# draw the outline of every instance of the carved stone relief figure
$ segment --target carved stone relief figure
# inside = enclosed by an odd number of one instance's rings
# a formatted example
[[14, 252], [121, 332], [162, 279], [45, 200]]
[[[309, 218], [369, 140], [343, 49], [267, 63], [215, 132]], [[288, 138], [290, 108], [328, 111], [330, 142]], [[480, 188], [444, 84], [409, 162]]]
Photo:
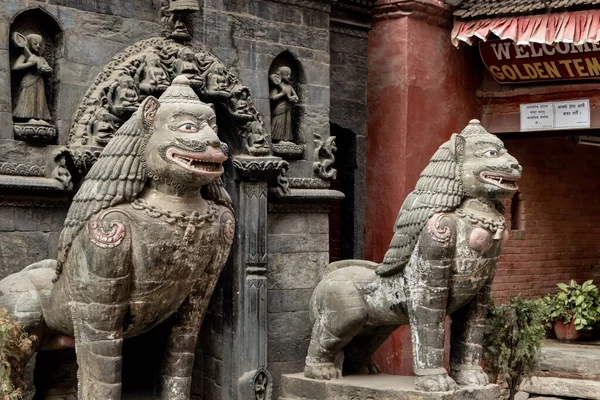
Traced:
[[121, 116], [125, 116], [136, 111], [140, 104], [139, 99], [139, 94], [135, 85], [134, 79], [128, 75], [123, 75], [113, 87], [112, 103], [112, 107], [116, 114]]
[[[214, 56], [191, 43], [182, 44], [162, 38], [152, 38], [140, 41], [114, 56], [108, 64], [96, 78], [80, 102], [69, 133], [69, 142], [72, 152], [74, 165], [84, 167], [90, 164], [92, 154], [96, 154], [100, 150], [97, 146], [105, 146], [120, 126], [152, 91], [156, 94], [161, 93], [161, 86], [172, 80], [178, 74], [186, 76], [195, 92], [205, 100], [209, 100], [228, 114], [233, 123], [222, 134], [231, 136], [230, 142], [233, 154], [266, 155], [271, 153], [270, 140], [265, 136], [262, 124], [262, 119], [252, 101], [250, 91], [237, 80]], [[96, 147], [91, 149], [79, 149], [80, 145]], [[250, 132], [252, 144], [248, 145], [247, 139]], [[86, 159], [76, 159], [85, 155]], [[258, 124], [248, 125], [250, 121]]]
[[245, 140], [245, 144], [248, 154], [255, 156], [264, 156], [270, 153], [269, 139], [265, 132], [262, 124], [258, 121], [251, 121], [246, 124], [242, 130], [242, 135]]
[[198, 0], [163, 0], [161, 10], [161, 18], [163, 26], [163, 36], [169, 39], [180, 41], [188, 41], [192, 39], [192, 35], [193, 29], [191, 19], [191, 14], [199, 10]]
[[141, 75], [140, 84], [139, 83], [140, 90], [146, 94], [154, 94], [158, 92], [163, 92], [169, 85], [168, 75], [161, 63], [160, 57], [156, 54], [150, 54], [145, 60], [137, 75]]
[[55, 166], [56, 165], [52, 171], [51, 177], [57, 180], [68, 190], [72, 190], [73, 186], [72, 181], [72, 177], [67, 167], [66, 155], [64, 151], [59, 151], [55, 153], [53, 160], [54, 159]]
[[13, 125], [15, 139], [43, 143], [50, 143], [56, 141], [57, 131], [55, 127], [55, 108], [57, 97], [56, 86], [58, 82], [55, 71], [60, 53], [62, 31], [56, 19], [42, 8], [22, 10], [14, 18], [10, 27], [10, 45], [9, 50], [11, 74]]
[[337, 148], [335, 142], [336, 136], [331, 136], [324, 140], [322, 139], [321, 135], [315, 133], [315, 144], [313, 170], [319, 178], [326, 180], [335, 179], [337, 170], [332, 167], [335, 161], [334, 153], [336, 152]]
[[94, 117], [90, 122], [88, 132], [89, 130], [89, 135], [95, 139], [96, 144], [101, 145], [106, 145], [113, 136], [119, 126], [121, 120], [112, 114], [105, 108], [99, 108]]
[[[389, 335], [401, 325], [410, 324], [414, 354], [415, 387], [422, 391], [450, 391], [461, 385], [484, 386], [489, 379], [481, 367], [484, 322], [498, 258], [508, 238], [501, 200], [513, 196], [518, 189], [516, 182], [521, 176], [522, 168], [497, 137], [488, 133], [477, 120], [472, 120], [460, 134], [453, 134], [450, 140], [440, 146], [419, 178], [414, 191], [407, 196], [399, 212], [390, 246], [381, 264], [360, 260], [346, 260], [333, 263], [326, 268], [324, 277], [314, 290], [311, 302], [311, 316], [314, 324], [304, 372], [307, 377], [318, 379], [335, 379], [344, 374], [380, 372], [371, 359], [371, 355]], [[450, 374], [444, 367], [445, 318], [447, 314], [452, 316], [450, 356]], [[343, 365], [336, 365], [336, 358], [342, 350], [344, 354]]]
[[293, 142], [294, 138], [292, 123], [292, 109], [299, 99], [291, 83], [292, 72], [289, 66], [280, 66], [275, 73], [270, 76], [271, 88], [270, 94], [271, 106], [271, 137], [274, 142]]
[[[235, 222], [229, 197], [224, 190], [221, 179], [226, 146], [216, 136], [216, 117], [212, 107], [200, 101], [185, 76], [176, 77], [159, 99], [147, 97], [134, 115], [122, 125], [104, 150], [103, 155], [92, 167], [71, 205], [60, 238], [57, 259], [41, 261], [0, 281], [0, 307], [5, 308], [30, 332], [37, 334], [36, 350], [74, 344], [78, 358], [78, 400], [121, 399], [122, 344], [124, 339], [140, 335], [165, 322], [168, 330], [163, 365], [158, 376], [157, 395], [162, 400], [189, 400], [195, 347], [199, 331], [213, 291], [235, 237]], [[57, 154], [53, 177], [68, 183], [63, 156]]]
[[49, 125], [51, 118], [47, 102], [44, 77], [53, 74], [52, 69], [40, 53], [42, 45], [42, 37], [37, 34], [29, 34], [25, 36], [17, 32], [13, 33], [13, 40], [16, 46], [22, 49], [23, 53], [15, 61], [12, 66], [12, 71], [19, 71], [21, 74], [19, 89], [13, 114], [15, 121], [24, 122], [31, 124], [42, 124]]
[[186, 76], [191, 83], [193, 87], [203, 88], [203, 84], [202, 80], [200, 76], [200, 70], [196, 63], [196, 56], [192, 50], [184, 47], [179, 52], [177, 55], [177, 59], [175, 62], [175, 73], [178, 75], [182, 75]]

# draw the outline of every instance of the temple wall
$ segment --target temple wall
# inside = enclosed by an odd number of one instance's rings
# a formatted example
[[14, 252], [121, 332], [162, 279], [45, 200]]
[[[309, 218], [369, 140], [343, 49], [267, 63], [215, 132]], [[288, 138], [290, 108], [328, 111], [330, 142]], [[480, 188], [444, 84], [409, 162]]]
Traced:
[[[511, 240], [503, 251], [493, 286], [493, 294], [496, 301], [503, 302], [519, 293], [527, 297], [538, 297], [557, 291], [556, 283], [574, 279], [581, 283], [597, 275], [600, 264], [599, 244], [600, 240], [600, 185], [598, 178], [600, 167], [600, 148], [594, 146], [576, 145], [572, 138], [566, 137], [533, 138], [504, 140], [506, 147], [519, 161], [523, 168], [523, 177], [519, 182], [519, 200], [522, 204], [519, 217], [522, 227], [519, 231], [511, 230]], [[509, 203], [507, 221], [511, 220]]]

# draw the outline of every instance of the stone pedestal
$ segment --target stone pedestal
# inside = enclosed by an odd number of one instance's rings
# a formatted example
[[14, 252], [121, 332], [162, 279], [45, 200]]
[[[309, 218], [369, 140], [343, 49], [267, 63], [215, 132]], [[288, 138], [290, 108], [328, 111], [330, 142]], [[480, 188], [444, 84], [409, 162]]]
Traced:
[[434, 392], [428, 393], [416, 391], [414, 387], [414, 377], [404, 376], [396, 376], [383, 374], [375, 375], [362, 375], [348, 376], [341, 379], [326, 381], [322, 381], [305, 378], [302, 373], [282, 375], [282, 390], [280, 400], [323, 400], [327, 399], [336, 400], [462, 400], [499, 400], [503, 398], [497, 385], [489, 385], [485, 387], [461, 387], [455, 392]]

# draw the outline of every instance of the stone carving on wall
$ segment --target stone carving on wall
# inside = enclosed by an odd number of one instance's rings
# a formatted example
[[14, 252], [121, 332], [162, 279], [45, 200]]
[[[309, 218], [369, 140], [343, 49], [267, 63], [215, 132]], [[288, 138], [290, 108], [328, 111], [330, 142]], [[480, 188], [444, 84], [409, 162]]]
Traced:
[[[455, 389], [457, 385], [487, 385], [488, 379], [481, 366], [484, 321], [497, 261], [508, 237], [501, 200], [514, 195], [522, 169], [515, 158], [508, 154], [501, 140], [486, 131], [477, 120], [472, 120], [460, 134], [455, 134], [439, 148], [421, 175], [413, 192], [408, 195], [401, 208], [394, 229], [393, 239], [382, 264], [359, 260], [346, 260], [330, 264], [325, 271], [325, 276], [313, 292], [310, 308], [314, 325], [306, 362], [305, 376], [317, 379], [332, 379], [354, 373], [378, 373], [378, 368], [371, 360], [371, 355], [398, 326], [411, 323], [416, 389], [423, 391], [447, 391]], [[452, 315], [450, 359], [450, 376], [444, 367], [445, 316]], [[335, 365], [336, 357], [342, 350], [344, 354], [343, 365]]]
[[271, 88], [269, 97], [271, 102], [271, 133], [273, 142], [291, 142], [293, 145], [294, 139], [293, 126], [292, 122], [293, 112], [293, 107], [298, 103], [299, 99], [291, 83], [292, 73], [290, 66], [280, 66], [270, 77]]
[[162, 33], [165, 38], [181, 41], [188, 41], [192, 39], [193, 28], [191, 15], [200, 10], [198, 0], [162, 0], [161, 11]]
[[315, 144], [313, 170], [319, 178], [326, 180], [335, 179], [337, 170], [332, 167], [335, 161], [335, 157], [334, 154], [337, 149], [335, 142], [336, 136], [331, 136], [324, 140], [321, 135], [315, 133]]
[[[41, 261], [0, 281], [0, 307], [6, 308], [29, 331], [37, 335], [36, 350], [74, 343], [78, 366], [78, 399], [121, 399], [122, 344], [124, 339], [146, 332], [164, 321], [168, 324], [169, 334], [157, 388], [158, 398], [165, 400], [189, 400], [194, 353], [199, 330], [211, 296], [234, 239], [235, 223], [229, 198], [221, 183], [222, 164], [227, 158], [224, 145], [215, 134], [216, 118], [212, 107], [200, 101], [184, 76], [179, 76], [159, 99], [148, 96], [131, 118], [122, 125], [91, 169], [71, 205], [60, 237], [58, 259]], [[52, 174], [64, 184], [69, 178], [65, 173], [63, 153], [55, 155], [57, 165]]]
[[12, 36], [14, 45], [21, 52], [12, 63], [11, 69], [18, 82], [18, 88], [14, 102], [13, 114], [15, 137], [20, 140], [26, 140], [30, 138], [35, 141], [52, 141], [56, 136], [56, 130], [51, 124], [52, 118], [47, 101], [47, 78], [53, 74], [53, 69], [42, 55], [43, 41], [42, 36], [36, 33], [31, 33], [24, 35], [15, 31]]
[[64, 149], [59, 149], [54, 152], [52, 157], [55, 165], [51, 173], [51, 177], [61, 183], [65, 189], [69, 191], [73, 189], [72, 177], [67, 167], [67, 156], [69, 153]]
[[136, 43], [115, 56], [111, 60], [95, 80], [78, 106], [69, 134], [69, 146], [72, 150], [75, 165], [85, 165], [85, 162], [77, 160], [78, 154], [83, 154], [87, 150], [98, 151], [108, 143], [116, 131], [131, 115], [148, 96], [161, 94], [176, 75], [183, 75], [187, 77], [196, 95], [206, 102], [214, 103], [218, 111], [224, 111], [224, 115], [229, 115], [232, 122], [232, 133], [222, 132], [232, 148], [232, 153], [256, 156], [270, 155], [270, 140], [263, 127], [262, 119], [251, 98], [249, 89], [241, 84], [214, 56], [192, 43], [182, 43], [162, 38], [151, 38]]

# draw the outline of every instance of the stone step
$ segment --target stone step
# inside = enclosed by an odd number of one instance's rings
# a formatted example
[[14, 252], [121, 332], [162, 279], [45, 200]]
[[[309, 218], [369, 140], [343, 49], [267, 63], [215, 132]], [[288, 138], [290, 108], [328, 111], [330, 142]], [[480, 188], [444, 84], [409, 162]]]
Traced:
[[587, 379], [600, 380], [600, 345], [596, 342], [567, 344], [554, 340], [546, 340], [542, 348], [541, 353], [539, 369], [544, 372], [564, 374], [577, 375]]
[[503, 398], [497, 385], [489, 385], [485, 387], [461, 387], [453, 392], [419, 392], [414, 389], [414, 377], [388, 375], [384, 374], [374, 375], [355, 375], [329, 381], [308, 379], [302, 373], [282, 375], [282, 393], [279, 400], [352, 400], [356, 399], [399, 400], [499, 400]]
[[600, 382], [587, 380], [546, 377], [534, 377], [523, 381], [520, 386], [520, 390], [530, 394], [554, 396], [557, 397], [565, 397], [590, 400], [600, 400]]

